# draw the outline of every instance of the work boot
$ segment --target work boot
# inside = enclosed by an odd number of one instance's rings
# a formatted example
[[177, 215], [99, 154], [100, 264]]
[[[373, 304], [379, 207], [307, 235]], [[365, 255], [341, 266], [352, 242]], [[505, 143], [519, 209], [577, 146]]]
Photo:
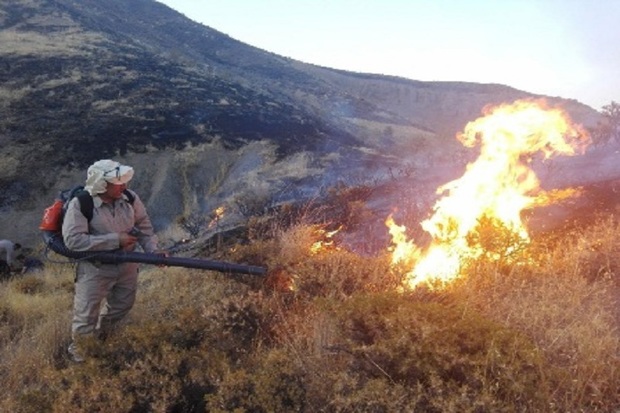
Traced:
[[95, 330], [94, 335], [95, 338], [100, 341], [104, 341], [114, 333], [118, 326], [118, 323], [105, 318], [102, 318], [99, 322]]
[[75, 341], [72, 341], [70, 345], [68, 347], [68, 351], [69, 359], [75, 363], [83, 363], [85, 360], [83, 353], [78, 346]]

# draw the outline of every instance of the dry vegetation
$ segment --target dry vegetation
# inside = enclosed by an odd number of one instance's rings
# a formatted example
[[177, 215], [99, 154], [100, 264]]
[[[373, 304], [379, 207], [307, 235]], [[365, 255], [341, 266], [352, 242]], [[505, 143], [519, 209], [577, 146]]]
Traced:
[[[509, 265], [481, 260], [469, 264], [466, 277], [441, 291], [397, 292], [401, 275], [390, 270], [387, 256], [364, 257], [328, 243], [323, 232], [310, 208], [302, 212], [284, 207], [275, 216], [252, 219], [249, 242], [221, 248], [214, 258], [269, 266], [269, 277], [236, 276], [179, 268], [144, 268], [138, 302], [125, 325], [105, 341], [89, 343], [89, 360], [80, 366], [68, 363], [64, 350], [68, 342], [73, 273], [69, 265], [49, 264], [44, 274], [11, 280], [0, 285], [0, 338], [2, 345], [0, 376], [3, 383], [0, 410], [15, 412], [329, 412], [612, 412], [620, 406], [619, 382], [618, 281], [620, 250], [616, 239], [620, 226], [615, 217], [604, 217], [588, 227], [545, 236], [521, 251]], [[323, 249], [312, 248], [322, 241]]]

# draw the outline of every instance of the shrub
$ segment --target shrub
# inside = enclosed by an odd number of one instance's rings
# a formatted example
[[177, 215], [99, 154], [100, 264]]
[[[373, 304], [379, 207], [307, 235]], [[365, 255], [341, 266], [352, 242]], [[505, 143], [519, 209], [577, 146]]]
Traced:
[[[22, 412], [83, 411], [144, 412], [380, 412], [421, 411], [425, 412], [614, 411], [620, 404], [617, 388], [620, 366], [617, 356], [620, 344], [617, 328], [617, 222], [605, 221], [579, 233], [558, 234], [552, 242], [535, 242], [499, 263], [485, 255], [467, 265], [467, 274], [441, 291], [421, 289], [397, 294], [399, 283], [385, 256], [367, 257], [328, 244], [313, 252], [312, 245], [322, 240], [315, 224], [278, 228], [273, 238], [255, 239], [222, 255], [267, 265], [285, 289], [253, 276], [251, 283], [245, 278], [180, 268], [155, 268], [141, 273], [138, 300], [126, 324], [102, 342], [92, 340], [87, 347], [90, 358], [82, 365], [67, 365], [65, 352], [69, 338], [72, 274], [50, 265], [39, 282], [16, 278], [0, 285], [0, 376], [3, 380], [0, 411]], [[475, 241], [495, 248], [500, 255], [506, 251], [501, 241], [488, 232]]]
[[294, 362], [290, 355], [281, 350], [274, 350], [255, 359], [257, 364], [252, 369], [252, 374], [245, 369], [234, 370], [224, 376], [215, 393], [207, 396], [207, 411], [214, 412], [250, 411], [255, 413], [303, 412], [305, 407], [306, 393], [304, 386], [304, 376], [301, 369]]
[[[350, 356], [348, 368], [352, 376], [359, 376], [358, 385], [366, 386], [367, 381], [380, 380], [410, 389], [406, 404], [412, 403], [421, 411], [441, 411], [451, 404], [459, 411], [465, 411], [476, 405], [479, 411], [524, 410], [543, 407], [549, 396], [544, 387], [542, 358], [535, 346], [523, 335], [493, 322], [469, 310], [436, 302], [420, 302], [412, 296], [389, 294], [357, 296], [333, 308], [341, 330], [340, 343], [332, 346], [334, 351], [344, 352]], [[354, 392], [360, 393], [361, 387], [356, 387]]]

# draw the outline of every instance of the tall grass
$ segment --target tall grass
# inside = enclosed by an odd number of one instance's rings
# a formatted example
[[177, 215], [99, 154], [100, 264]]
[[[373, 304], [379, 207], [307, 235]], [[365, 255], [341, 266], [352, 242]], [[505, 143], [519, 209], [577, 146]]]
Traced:
[[141, 275], [139, 298], [125, 325], [105, 341], [88, 343], [88, 362], [77, 366], [68, 362], [64, 351], [68, 342], [73, 275], [71, 266], [49, 265], [42, 275], [13, 279], [0, 285], [1, 412], [80, 412], [87, 411], [142, 412], [525, 412], [612, 412], [620, 408], [620, 354], [618, 326], [618, 271], [620, 267], [620, 247], [615, 239], [620, 227], [615, 217], [606, 217], [585, 228], [546, 236], [526, 248], [508, 264], [482, 260], [471, 263], [464, 277], [444, 290], [398, 292], [402, 275], [390, 269], [388, 255], [360, 256], [326, 240], [324, 228], [309, 214], [296, 215], [284, 208], [277, 216], [251, 220], [251, 241], [229, 246], [218, 252], [217, 259], [268, 266], [271, 272], [267, 278], [176, 268], [145, 267]]

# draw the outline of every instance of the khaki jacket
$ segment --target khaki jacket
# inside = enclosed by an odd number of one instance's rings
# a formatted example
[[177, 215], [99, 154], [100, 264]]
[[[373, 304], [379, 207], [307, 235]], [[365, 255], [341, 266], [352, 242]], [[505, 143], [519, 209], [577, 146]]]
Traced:
[[111, 204], [105, 203], [97, 196], [93, 197], [93, 217], [89, 224], [87, 219], [81, 212], [78, 198], [73, 198], [68, 205], [63, 222], [62, 230], [64, 242], [69, 249], [76, 251], [106, 251], [120, 249], [119, 232], [128, 232], [134, 227], [139, 230], [138, 243], [145, 252], [154, 252], [158, 247], [158, 240], [144, 204], [135, 192], [131, 191], [135, 198], [132, 205], [125, 195]]

